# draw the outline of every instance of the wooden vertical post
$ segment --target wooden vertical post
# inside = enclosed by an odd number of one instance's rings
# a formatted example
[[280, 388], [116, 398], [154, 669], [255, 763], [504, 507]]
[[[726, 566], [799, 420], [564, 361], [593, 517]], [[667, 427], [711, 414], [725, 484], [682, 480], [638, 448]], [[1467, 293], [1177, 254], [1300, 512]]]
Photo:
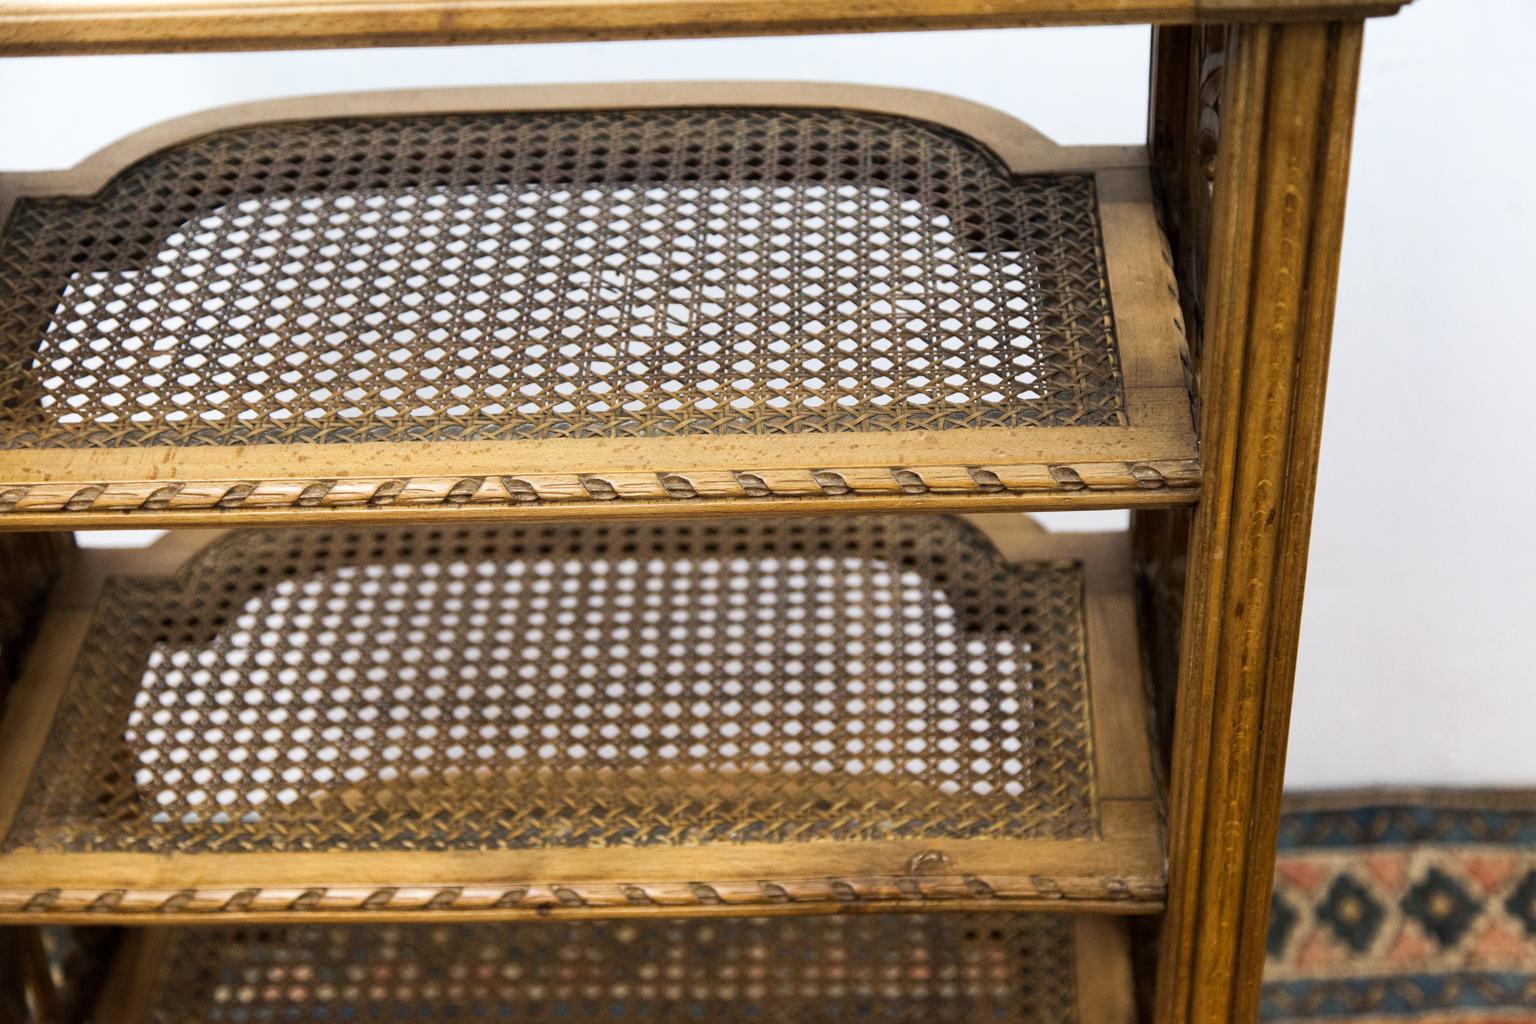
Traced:
[[1241, 1024], [1256, 1021], [1335, 290], [1362, 25], [1358, 22], [1241, 25], [1228, 30], [1211, 212], [1199, 374], [1203, 389], [1200, 431], [1206, 480], [1192, 530], [1172, 754], [1170, 800], [1170, 899], [1161, 941], [1156, 1008], [1158, 1024]]
[[0, 641], [0, 706], [4, 705], [5, 698], [32, 641], [32, 635], [40, 617], [48, 589], [61, 567], [65, 552], [74, 546], [72, 533], [39, 533], [0, 534]]

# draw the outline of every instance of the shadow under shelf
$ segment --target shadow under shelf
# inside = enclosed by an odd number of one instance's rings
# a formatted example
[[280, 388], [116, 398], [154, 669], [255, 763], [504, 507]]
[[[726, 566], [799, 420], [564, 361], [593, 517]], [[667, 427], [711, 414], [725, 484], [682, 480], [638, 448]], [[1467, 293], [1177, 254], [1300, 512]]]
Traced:
[[352, 1022], [459, 1019], [513, 1019], [530, 1023], [632, 1019], [660, 1024], [781, 1020], [820, 1024], [876, 1020], [892, 1024], [993, 1021], [999, 1024], [1130, 1024], [1134, 1021], [1129, 950], [1123, 922], [1112, 918], [1056, 915], [881, 915], [783, 919], [360, 926], [255, 926], [203, 929], [140, 929], [132, 932], [95, 1018], [106, 1024], [206, 1024], [268, 1018]]

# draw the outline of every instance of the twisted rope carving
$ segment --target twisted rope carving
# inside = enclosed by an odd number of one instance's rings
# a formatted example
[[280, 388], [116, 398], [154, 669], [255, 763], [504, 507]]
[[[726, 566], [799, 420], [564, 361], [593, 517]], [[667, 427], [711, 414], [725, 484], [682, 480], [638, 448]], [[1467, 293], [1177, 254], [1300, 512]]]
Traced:
[[393, 478], [297, 478], [280, 480], [0, 484], [0, 514], [255, 510], [259, 509], [477, 507], [640, 501], [734, 500], [956, 494], [1010, 494], [1126, 490], [1196, 490], [1199, 484], [1199, 463], [1193, 459], [1149, 462], [1104, 462], [1049, 465], [955, 466], [641, 473], [456, 476]]
[[1027, 905], [1045, 902], [1135, 902], [1157, 906], [1167, 892], [1163, 879], [1116, 876], [1085, 878], [942, 876], [905, 876], [708, 882], [516, 884], [502, 885], [369, 887], [351, 886], [173, 889], [0, 889], [0, 917], [31, 918], [71, 914], [98, 914], [102, 916], [264, 914], [410, 912], [475, 912], [501, 916], [521, 911], [543, 915], [568, 911], [716, 907], [746, 912], [790, 904], [801, 906], [882, 904], [899, 911], [923, 904], [964, 901]]

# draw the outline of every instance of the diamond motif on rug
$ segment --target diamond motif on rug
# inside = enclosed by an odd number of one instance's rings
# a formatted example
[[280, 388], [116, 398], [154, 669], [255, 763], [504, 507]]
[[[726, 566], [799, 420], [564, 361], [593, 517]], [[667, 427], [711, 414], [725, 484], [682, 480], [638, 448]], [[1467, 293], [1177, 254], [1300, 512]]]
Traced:
[[1284, 951], [1286, 943], [1299, 919], [1299, 913], [1277, 893], [1272, 896], [1267, 943], [1267, 951], [1270, 956], [1278, 956]]
[[1379, 931], [1386, 913], [1367, 890], [1347, 873], [1336, 878], [1330, 887], [1325, 901], [1317, 910], [1317, 917], [1330, 926], [1335, 934], [1352, 949], [1357, 952], [1366, 951]]
[[1505, 907], [1510, 915], [1521, 922], [1529, 936], [1536, 940], [1536, 868], [1525, 874], [1521, 882], [1515, 888], [1506, 902]]
[[1469, 897], [1465, 889], [1441, 871], [1432, 868], [1421, 882], [1411, 888], [1402, 901], [1403, 910], [1426, 929], [1444, 947], [1454, 946], [1470, 928], [1481, 909], [1481, 905]]

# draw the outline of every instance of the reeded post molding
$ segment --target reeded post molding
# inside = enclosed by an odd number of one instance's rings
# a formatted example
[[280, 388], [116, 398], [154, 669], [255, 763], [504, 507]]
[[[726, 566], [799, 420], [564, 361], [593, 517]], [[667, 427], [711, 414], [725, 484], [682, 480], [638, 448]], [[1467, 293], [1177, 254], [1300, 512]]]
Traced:
[[1161, 947], [1156, 1007], [1158, 1024], [1241, 1024], [1256, 1021], [1335, 292], [1362, 24], [1353, 22], [1237, 26], [1230, 33], [1225, 61], [1205, 303], [1201, 430], [1206, 482], [1193, 524], [1190, 577], [1186, 597], [1170, 798], [1170, 898]]

